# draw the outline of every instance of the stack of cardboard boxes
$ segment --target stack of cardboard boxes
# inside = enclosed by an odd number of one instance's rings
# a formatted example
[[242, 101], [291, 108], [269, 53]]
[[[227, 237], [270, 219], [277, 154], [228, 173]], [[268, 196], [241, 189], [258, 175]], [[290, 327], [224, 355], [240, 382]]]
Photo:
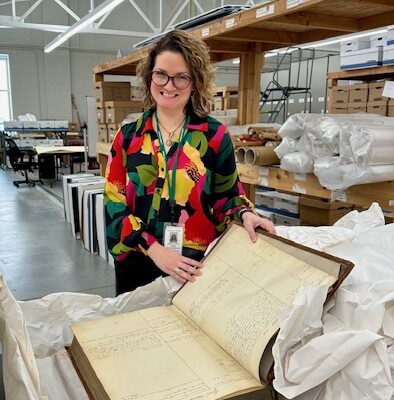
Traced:
[[341, 114], [365, 112], [377, 114], [385, 116], [394, 116], [394, 101], [383, 96], [383, 92], [385, 81], [381, 81], [377, 82], [365, 83], [346, 86], [339, 86], [333, 87], [331, 91], [332, 101], [331, 113]]
[[238, 107], [238, 87], [225, 86], [223, 87], [217, 87], [215, 91], [216, 95], [214, 97], [214, 101], [212, 105], [212, 111], [222, 110], [237, 109]]
[[238, 111], [238, 87], [224, 86], [222, 87], [217, 87], [215, 92], [216, 94], [214, 97], [211, 109], [211, 115], [217, 119], [221, 122], [229, 126], [237, 124], [238, 118], [237, 119]]
[[[98, 142], [111, 143], [118, 128], [120, 123], [131, 114], [137, 114], [139, 115], [143, 110], [143, 102], [132, 97], [131, 90], [132, 88], [129, 82], [109, 82], [104, 81], [95, 83], [96, 103], [96, 112], [98, 124]], [[135, 119], [135, 115], [132, 115], [131, 119]]]

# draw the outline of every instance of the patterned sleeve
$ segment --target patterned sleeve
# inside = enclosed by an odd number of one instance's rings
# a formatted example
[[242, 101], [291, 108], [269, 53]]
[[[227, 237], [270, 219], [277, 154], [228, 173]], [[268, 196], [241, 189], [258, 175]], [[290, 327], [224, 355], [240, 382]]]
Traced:
[[133, 215], [128, 203], [126, 194], [128, 181], [127, 177], [127, 173], [125, 165], [127, 158], [126, 152], [123, 146], [124, 135], [120, 128], [114, 139], [106, 169], [106, 180], [104, 192], [105, 213], [106, 225], [106, 234], [108, 249], [115, 259], [120, 260], [131, 251], [138, 250], [144, 252], [157, 240], [146, 231], [145, 223], [137, 216]]
[[[245, 207], [253, 207], [253, 203], [246, 197], [244, 189], [239, 179], [237, 171], [233, 145], [229, 133], [224, 125], [219, 125], [218, 129], [213, 139], [216, 141], [216, 154], [215, 169], [213, 172], [213, 209], [214, 215], [220, 223], [217, 230], [221, 231], [224, 230], [228, 222], [234, 219], [238, 220], [237, 215], [237, 211]], [[215, 143], [213, 142], [213, 146], [215, 149]]]

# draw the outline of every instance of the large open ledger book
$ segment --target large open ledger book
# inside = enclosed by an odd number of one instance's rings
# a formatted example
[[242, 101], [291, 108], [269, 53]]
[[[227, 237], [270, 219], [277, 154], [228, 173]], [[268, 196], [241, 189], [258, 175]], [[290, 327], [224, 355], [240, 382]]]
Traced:
[[128, 400], [136, 399], [151, 400], [223, 399], [264, 387], [268, 372], [272, 366], [271, 346], [278, 330], [277, 316], [280, 310], [293, 302], [298, 288], [304, 285], [329, 285], [332, 292], [352, 269], [351, 263], [299, 245], [281, 238], [260, 231], [257, 243], [252, 243], [243, 227], [233, 223], [204, 260], [203, 275], [194, 282], [184, 285], [174, 298], [171, 306], [155, 307], [75, 324], [71, 327], [75, 336], [69, 351], [75, 364], [93, 399]]

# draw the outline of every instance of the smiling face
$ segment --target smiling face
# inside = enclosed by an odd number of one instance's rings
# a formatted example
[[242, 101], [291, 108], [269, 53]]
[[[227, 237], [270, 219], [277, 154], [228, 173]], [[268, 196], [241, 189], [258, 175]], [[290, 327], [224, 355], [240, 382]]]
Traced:
[[[177, 89], [174, 85], [173, 79], [169, 79], [167, 83], [163, 86], [159, 86], [151, 81], [150, 88], [151, 94], [157, 105], [157, 110], [167, 110], [173, 112], [183, 112], [191, 95], [192, 89], [192, 83], [184, 89]], [[155, 63], [152, 71], [162, 72], [172, 77], [175, 76], [191, 77], [189, 68], [182, 54], [170, 51], [164, 51], [159, 54], [156, 57]]]

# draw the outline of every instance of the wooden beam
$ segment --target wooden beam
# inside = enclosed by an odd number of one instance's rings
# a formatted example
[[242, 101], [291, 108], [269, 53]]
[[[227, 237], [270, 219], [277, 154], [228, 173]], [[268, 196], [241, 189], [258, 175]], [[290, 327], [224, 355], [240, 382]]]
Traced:
[[342, 79], [346, 79], [359, 78], [365, 80], [374, 80], [386, 78], [390, 76], [394, 75], [394, 65], [390, 65], [388, 66], [368, 68], [357, 70], [341, 71], [329, 72], [327, 76], [329, 80], [330, 79], [335, 80]]
[[238, 58], [240, 57], [240, 53], [234, 53], [228, 52], [230, 53], [211, 53], [211, 63], [215, 63], [229, 60], [233, 59]]
[[380, 14], [363, 18], [359, 20], [359, 23], [360, 31], [378, 28], [380, 27], [384, 27], [390, 25], [392, 25], [394, 21], [394, 11], [389, 11], [391, 12], [387, 12]]
[[216, 38], [218, 40], [229, 40], [233, 42], [251, 42], [272, 43], [290, 45], [298, 44], [300, 39], [298, 33], [280, 31], [263, 29], [253, 28], [243, 28], [243, 29], [224, 34]]
[[206, 42], [210, 49], [210, 52], [213, 53], [217, 52], [220, 53], [247, 53], [253, 50], [253, 43], [247, 42], [239, 42], [235, 43], [228, 41], [221, 41], [216, 39], [211, 39], [206, 41]]
[[334, 38], [335, 36], [339, 36], [343, 35], [343, 32], [339, 31], [326, 30], [322, 30], [316, 29], [317, 30], [312, 30], [301, 34], [300, 36], [301, 40], [300, 40], [299, 44], [313, 42], [330, 38]]
[[260, 85], [261, 71], [263, 60], [263, 54], [260, 47], [257, 43], [253, 52], [241, 54], [240, 58], [240, 64], [238, 102], [238, 123], [241, 124], [256, 123], [259, 119], [259, 115]]
[[[392, 0], [357, 0], [361, 3], [368, 3], [374, 5], [378, 5], [385, 6], [389, 7], [394, 8], [394, 4]], [[359, 6], [362, 7], [362, 5]]]
[[123, 68], [128, 68], [135, 71], [135, 67], [139, 62], [139, 61], [148, 56], [148, 47], [142, 49], [119, 58], [114, 59], [108, 62], [97, 66], [93, 69], [94, 73], [112, 73], [112, 70], [115, 70]]
[[336, 30], [346, 32], [355, 32], [359, 31], [358, 22], [356, 19], [351, 18], [347, 17], [322, 15], [320, 14], [305, 12], [297, 12], [292, 14], [283, 16], [276, 18], [268, 23], [277, 23], [286, 24], [291, 26], [295, 25], [318, 29]]

